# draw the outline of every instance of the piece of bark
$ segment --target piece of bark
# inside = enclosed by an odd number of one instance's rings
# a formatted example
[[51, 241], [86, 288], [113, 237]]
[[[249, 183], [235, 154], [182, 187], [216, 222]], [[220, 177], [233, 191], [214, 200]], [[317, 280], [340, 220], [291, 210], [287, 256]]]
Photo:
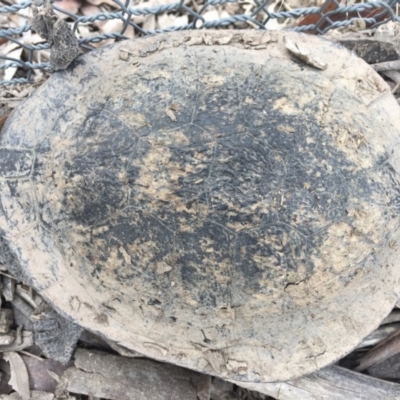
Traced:
[[380, 62], [375, 64], [371, 64], [371, 66], [376, 72], [395, 71], [399, 71], [400, 69], [400, 60], [396, 60], [394, 61], [390, 61]]
[[207, 375], [201, 375], [197, 385], [197, 400], [210, 400], [211, 386], [211, 376]]
[[0, 357], [0, 378], [1, 376], [0, 383], [0, 394], [8, 394], [12, 392], [13, 392], [13, 388], [9, 385], [9, 381], [11, 377], [11, 372], [9, 363], [4, 360], [4, 359]]
[[22, 312], [17, 308], [13, 306], [14, 316], [15, 325], [18, 326], [22, 327], [24, 330], [33, 331], [33, 324], [31, 320]]
[[80, 326], [69, 321], [62, 317], [53, 310], [49, 309], [39, 316], [41, 318], [34, 322], [34, 340], [36, 345], [40, 347], [46, 357], [56, 360], [64, 364], [68, 363], [76, 347], [77, 342], [83, 330]]
[[368, 63], [373, 64], [383, 62], [399, 60], [400, 58], [400, 51], [393, 41], [373, 38], [364, 37], [356, 34], [351, 35], [345, 35], [338, 40], [342, 45], [352, 51], [358, 56]]
[[0, 396], [0, 400], [22, 400], [21, 396], [16, 392], [13, 392], [13, 393], [2, 395]]
[[49, 371], [54, 372], [61, 377], [68, 367], [54, 360], [48, 359], [44, 359], [40, 360], [34, 357], [30, 357], [25, 355], [21, 355], [27, 369], [29, 380], [30, 390], [36, 390], [46, 392], [54, 394], [58, 383], [49, 373]]
[[31, 395], [30, 400], [53, 400], [54, 398], [54, 394], [41, 391], [40, 391], [35, 390], [30, 392]]
[[[83, 397], [81, 396], [74, 396], [76, 395], [71, 396], [67, 389], [68, 380], [66, 376], [68, 375], [68, 371], [66, 371], [62, 377], [59, 377], [60, 380], [57, 386], [55, 397], [58, 400], [73, 400], [80, 399]], [[89, 394], [88, 398], [89, 400], [94, 397], [96, 398], [96, 396], [90, 396]]]
[[395, 308], [396, 309], [393, 309], [391, 313], [382, 321], [381, 325], [392, 324], [396, 322], [400, 322], [400, 310]]
[[35, 309], [39, 306], [37, 305], [34, 299], [35, 294], [34, 296], [33, 290], [29, 287], [25, 285], [19, 284], [17, 284], [15, 289], [16, 293], [17, 294], [28, 304], [33, 308]]
[[[382, 73], [389, 78], [398, 85], [400, 85], [400, 72], [398, 71], [387, 71]], [[395, 310], [398, 311], [400, 310]]]
[[212, 400], [237, 400], [237, 397], [233, 390], [234, 390], [234, 385], [231, 383], [223, 380], [219, 378], [214, 377], [212, 380], [211, 385], [211, 396]]
[[[15, 339], [11, 344], [7, 345], [1, 345], [0, 348], [0, 352], [11, 351], [20, 351], [25, 349], [33, 345], [33, 336], [32, 332], [28, 331], [24, 331], [20, 332], [17, 330], [15, 334]], [[15, 331], [10, 331], [13, 332]]]
[[0, 312], [0, 333], [7, 333], [9, 332], [14, 321], [14, 315], [12, 310], [10, 309], [1, 309]]
[[357, 349], [364, 348], [369, 346], [373, 346], [380, 342], [384, 340], [399, 329], [400, 328], [400, 324], [391, 324], [393, 325], [381, 326], [365, 338], [357, 347]]
[[388, 336], [388, 337], [381, 341], [372, 348], [374, 349], [369, 350], [369, 352], [380, 347], [382, 347], [384, 346], [394, 338], [400, 335], [400, 329], [398, 328]]
[[9, 345], [14, 342], [15, 338], [14, 334], [11, 331], [10, 333], [4, 334], [0, 334], [0, 346], [5, 346]]
[[383, 379], [396, 379], [400, 380], [400, 354], [397, 354], [380, 363], [375, 365], [367, 369], [368, 373], [372, 376]]
[[400, 330], [393, 333], [387, 338], [383, 341], [379, 343], [374, 347], [364, 356], [359, 360], [359, 365], [354, 369], [357, 371], [362, 371], [391, 357], [400, 352]]
[[342, 400], [346, 399], [357, 400], [386, 399], [394, 400], [400, 399], [400, 385], [375, 378], [337, 366], [331, 366], [309, 375], [298, 379], [280, 383], [259, 383], [235, 382], [236, 384], [268, 395], [278, 400], [291, 400], [295, 399], [308, 400]]
[[122, 356], [127, 357], [139, 358], [143, 358], [144, 356], [141, 354], [137, 352], [126, 348], [110, 340], [105, 339], [105, 343], [109, 345], [111, 348], [113, 350]]
[[3, 285], [2, 292], [3, 295], [6, 301], [12, 301], [14, 297], [15, 291], [15, 280], [7, 276], [2, 276]]
[[79, 341], [85, 345], [81, 346], [81, 347], [94, 349], [102, 351], [114, 353], [112, 352], [115, 351], [106, 341], [92, 333], [88, 331], [84, 330], [81, 334], [79, 338]]
[[22, 298], [17, 294], [14, 297], [13, 301], [11, 303], [14, 309], [17, 309], [24, 315], [29, 319], [30, 319], [34, 311], [34, 308], [30, 305]]
[[352, 352], [338, 361], [337, 365], [343, 367], [347, 369], [354, 370], [359, 364], [359, 360], [366, 354], [368, 350], [364, 348], [365, 349], [357, 349]]
[[20, 270], [19, 264], [15, 257], [10, 250], [8, 244], [0, 234], [0, 264], [4, 266], [19, 282], [24, 282], [24, 278]]
[[75, 367], [68, 369], [64, 376], [68, 379], [67, 388], [70, 392], [107, 398], [107, 399], [130, 400], [196, 400], [197, 384], [202, 375], [198, 373], [175, 366], [159, 363], [152, 360], [122, 357], [78, 348], [75, 354]]
[[[39, 391], [31, 391], [30, 394], [29, 400], [52, 400], [54, 399], [54, 395], [52, 393], [48, 393]], [[22, 398], [18, 393], [14, 392], [8, 395], [2, 395], [0, 396], [0, 400], [22, 400]], [[66, 400], [68, 399], [64, 399], [62, 400]]]

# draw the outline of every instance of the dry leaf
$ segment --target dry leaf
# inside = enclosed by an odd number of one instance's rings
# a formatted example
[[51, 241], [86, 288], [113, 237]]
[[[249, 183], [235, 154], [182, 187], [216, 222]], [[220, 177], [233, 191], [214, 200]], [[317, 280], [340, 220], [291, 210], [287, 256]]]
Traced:
[[207, 21], [212, 21], [217, 20], [220, 18], [218, 10], [214, 9], [210, 9], [207, 11], [202, 15], [206, 22]]
[[21, 396], [23, 400], [27, 400], [30, 399], [29, 383], [29, 379], [27, 370], [25, 365], [21, 357], [18, 353], [14, 352], [5, 352], [3, 356], [5, 360], [9, 362], [10, 366], [11, 377], [9, 383], [13, 388]]
[[[106, 33], [112, 33], [121, 32], [122, 29], [124, 24], [122, 20], [116, 19], [112, 19], [114, 20], [109, 20], [105, 21], [103, 25], [101, 26], [100, 31], [101, 34]], [[129, 36], [131, 31], [133, 30], [133, 26], [129, 26], [125, 32], [124, 35], [131, 37], [133, 37], [134, 36]]]
[[[85, 25], [81, 24], [83, 25], [78, 25], [77, 30], [78, 36], [81, 38], [91, 38], [95, 36], [97, 36], [97, 32], [92, 32], [90, 27], [89, 25]], [[103, 25], [105, 23], [103, 22], [97, 22], [99, 23], [95, 23], [94, 25], [99, 27]]]
[[[320, 12], [316, 14], [311, 14], [307, 15], [298, 22], [298, 26], [316, 25], [320, 22], [321, 16]], [[333, 0], [330, 0], [325, 3], [321, 9], [321, 13], [325, 14], [330, 12], [336, 10], [338, 6]], [[326, 28], [327, 24], [325, 21], [324, 23], [319, 25], [320, 29], [322, 29]], [[307, 33], [316, 33], [316, 30], [312, 30]], [[339, 17], [340, 19], [340, 13], [339, 15], [338, 13]]]
[[22, 38], [22, 43], [26, 45], [30, 45], [34, 44], [43, 43], [44, 40], [40, 37], [40, 35], [36, 33], [32, 33], [32, 31], [30, 31], [26, 33], [28, 34], [24, 34]]
[[231, 17], [231, 16], [227, 11], [223, 10], [220, 13], [220, 19], [226, 19]]
[[211, 376], [206, 375], [202, 375], [204, 376], [201, 376], [197, 385], [197, 399], [200, 400], [210, 400], [211, 386]]
[[[289, 19], [284, 19], [270, 18], [272, 19], [268, 19], [266, 24], [264, 25], [270, 30], [281, 30], [287, 28], [291, 25], [293, 26], [294, 24], [293, 20]], [[278, 0], [269, 4], [267, 7], [267, 11], [272, 14], [278, 11], [283, 11], [285, 10], [281, 10], [282, 4], [282, 0]], [[267, 15], [264, 16], [267, 17]]]
[[147, 16], [143, 23], [143, 27], [142, 27], [144, 31], [152, 31], [156, 29], [156, 18], [154, 14], [151, 14]]
[[1, 53], [6, 56], [7, 55], [13, 51], [20, 47], [20, 45], [16, 43], [12, 42], [7, 42], [1, 46], [0, 49]]
[[[27, 19], [31, 14], [31, 12], [30, 8], [26, 9], [20, 10], [18, 14], [12, 13], [8, 14], [8, 19], [9, 19], [11, 23], [8, 27], [20, 27], [24, 26], [28, 22]], [[21, 18], [20, 14], [23, 14], [24, 12], [25, 16]]]
[[[60, 0], [62, 1], [57, 1], [56, 5], [63, 10], [70, 13], [77, 14], [81, 6], [81, 1], [79, 0]], [[70, 17], [68, 15], [63, 13], [56, 10], [55, 11], [55, 12], [60, 18], [65, 19]]]
[[327, 68], [327, 64], [323, 61], [311, 53], [313, 52], [301, 43], [293, 41], [287, 38], [284, 39], [286, 49], [296, 57], [303, 61], [307, 64], [313, 67], [318, 69], [323, 70]]
[[98, 6], [102, 4], [106, 4], [114, 8], [119, 8], [119, 6], [112, 0], [87, 0], [88, 3], [95, 6]]
[[21, 354], [21, 355], [28, 372], [30, 388], [33, 389], [49, 393], [55, 393], [57, 386], [61, 379], [60, 377], [64, 374], [68, 367], [52, 359], [44, 359], [33, 355], [28, 353]]
[[[93, 32], [93, 27], [97, 27], [100, 28], [104, 25], [106, 21], [98, 21], [100, 20], [87, 23], [78, 24], [77, 31], [80, 38], [86, 38], [95, 36], [98, 32]], [[86, 3], [80, 8], [80, 13], [84, 16], [90, 16], [104, 12], [107, 12], [103, 8]]]
[[[102, 12], [101, 8], [98, 6], [97, 6], [90, 4], [84, 4], [80, 9], [82, 15], [87, 16], [98, 14]], [[97, 21], [93, 23], [95, 24]]]
[[157, 21], [157, 25], [158, 29], [164, 29], [168, 28], [172, 26], [184, 26], [188, 24], [189, 23], [188, 16], [184, 15], [177, 17], [174, 15], [165, 14], [163, 15], [158, 16]]
[[[7, 80], [11, 80], [14, 76], [17, 70], [17, 68], [6, 68], [4, 74], [4, 79]], [[8, 57], [20, 60], [22, 54], [23, 48], [21, 47], [17, 49], [13, 51], [11, 51], [8, 55]], [[11, 63], [13, 61], [5, 61], [5, 63], [6, 65]]]
[[[350, 20], [355, 18], [364, 19], [363, 24], [366, 23], [365, 28], [367, 29], [378, 22], [382, 22], [389, 18], [389, 10], [385, 8], [373, 7], [375, 8], [368, 8], [362, 11], [354, 11], [345, 13], [343, 12], [335, 12], [340, 6], [345, 5], [333, 0], [329, 0], [322, 4], [320, 12], [307, 15], [300, 20], [297, 24], [298, 26], [317, 25], [320, 30], [326, 29], [332, 26], [332, 24], [338, 21]], [[318, 32], [314, 29], [304, 32], [315, 34]], [[322, 20], [322, 15], [325, 15], [330, 13], [329, 18]], [[351, 1], [346, 3], [346, 5], [350, 5]], [[368, 20], [373, 21], [375, 22], [368, 22]]]
[[0, 120], [0, 134], [1, 132], [1, 131], [5, 123], [8, 118], [8, 115], [1, 117]]
[[[156, 6], [175, 4], [176, 2], [176, 0], [151, 0], [147, 1], [144, 1], [140, 3], [136, 6], [132, 7], [134, 9], [149, 8], [158, 7]], [[189, 4], [189, 1], [191, 0], [185, 0], [184, 3], [185, 5]]]
[[36, 89], [34, 85], [24, 85], [22, 86], [10, 86], [10, 87], [6, 89], [7, 93], [12, 95], [15, 99], [10, 99], [7, 102], [8, 107], [13, 108], [10, 104], [11, 101], [17, 99], [22, 99], [27, 97], [31, 95]]
[[0, 346], [4, 346], [9, 345], [14, 342], [15, 338], [13, 334], [13, 332], [9, 332], [11, 333], [4, 334], [0, 334]]

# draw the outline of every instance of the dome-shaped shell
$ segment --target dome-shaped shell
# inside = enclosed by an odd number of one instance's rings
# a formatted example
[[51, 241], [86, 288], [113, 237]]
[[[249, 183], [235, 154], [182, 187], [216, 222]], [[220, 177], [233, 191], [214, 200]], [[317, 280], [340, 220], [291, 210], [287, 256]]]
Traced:
[[0, 228], [28, 281], [65, 316], [93, 331], [148, 356], [233, 380], [259, 382], [289, 379], [322, 367], [348, 352], [382, 320], [397, 299], [400, 272], [398, 247], [400, 219], [399, 165], [400, 109], [383, 80], [365, 63], [343, 48], [320, 38], [285, 32], [192, 31], [161, 35], [120, 43], [81, 56], [70, 70], [56, 74], [10, 116], [0, 139]]

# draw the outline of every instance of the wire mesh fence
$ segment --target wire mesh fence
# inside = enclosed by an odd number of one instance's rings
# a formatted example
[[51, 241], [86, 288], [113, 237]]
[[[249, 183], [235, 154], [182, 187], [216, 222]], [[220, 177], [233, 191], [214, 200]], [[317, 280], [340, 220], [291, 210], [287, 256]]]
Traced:
[[[220, 28], [231, 29], [288, 29], [317, 34], [323, 34], [331, 29], [358, 26], [358, 29], [373, 29], [389, 21], [400, 21], [399, 12], [400, 0], [373, 1], [362, 3], [345, 4], [340, 0], [327, 0], [322, 4], [312, 0], [300, 0], [295, 2], [287, 0], [183, 0], [174, 3], [169, 0], [147, 0], [141, 3], [129, 0], [63, 0], [53, 3], [53, 8], [58, 16], [69, 24], [73, 32], [79, 39], [80, 46], [86, 51], [111, 42], [136, 37], [180, 30]], [[0, 6], [0, 61], [0, 85], [5, 85], [32, 82], [39, 72], [49, 68], [49, 45], [33, 32], [31, 26], [32, 0]], [[304, 3], [307, 7], [295, 7]]]

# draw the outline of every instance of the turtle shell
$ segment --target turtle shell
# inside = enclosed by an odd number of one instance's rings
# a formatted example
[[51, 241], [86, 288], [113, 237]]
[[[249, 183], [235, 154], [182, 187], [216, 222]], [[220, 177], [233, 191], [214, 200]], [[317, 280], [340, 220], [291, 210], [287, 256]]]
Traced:
[[119, 43], [81, 56], [69, 70], [55, 74], [9, 117], [0, 140], [0, 231], [18, 260], [23, 277], [64, 316], [90, 330], [142, 354], [235, 381], [266, 382], [293, 378], [327, 365], [353, 349], [385, 317], [395, 303], [399, 289], [400, 165], [400, 110], [387, 85], [363, 60], [328, 40], [289, 32], [233, 31], [192, 31], [167, 34]]

